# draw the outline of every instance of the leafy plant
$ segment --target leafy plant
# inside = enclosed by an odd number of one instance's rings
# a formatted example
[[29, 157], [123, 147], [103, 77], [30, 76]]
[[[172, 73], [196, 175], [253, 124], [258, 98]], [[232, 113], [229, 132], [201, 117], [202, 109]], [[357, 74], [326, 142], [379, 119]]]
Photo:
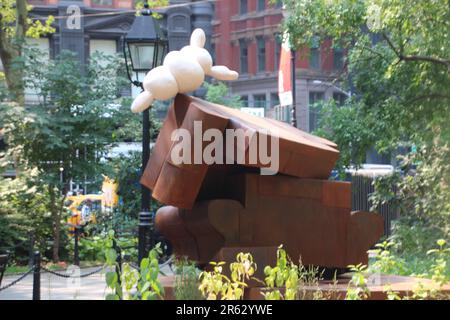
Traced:
[[203, 300], [204, 298], [199, 288], [200, 283], [199, 278], [200, 271], [196, 267], [195, 263], [186, 259], [177, 259], [175, 262], [175, 272], [174, 293], [176, 300]]
[[[319, 281], [322, 280], [322, 274], [318, 267], [311, 266], [305, 267], [300, 260], [298, 265], [294, 264], [289, 257], [284, 249], [280, 246], [277, 251], [277, 263], [275, 267], [265, 266], [264, 271], [266, 276], [265, 281], [266, 285], [269, 289], [263, 293], [266, 300], [311, 300], [332, 299], [336, 280], [334, 279], [332, 288], [324, 292], [319, 286]], [[284, 295], [282, 292], [279, 288], [284, 288]]]
[[373, 254], [374, 262], [369, 266], [368, 270], [373, 271], [378, 273], [389, 274], [404, 274], [405, 270], [404, 261], [398, 258], [391, 252], [391, 248], [395, 245], [393, 241], [384, 241], [375, 245], [375, 249], [367, 251], [369, 254]]
[[214, 263], [216, 262], [209, 262], [213, 269], [212, 271], [203, 271], [200, 275], [200, 284], [199, 289], [207, 300], [241, 300], [244, 296], [244, 290], [247, 286], [246, 281], [251, 279], [256, 269], [256, 265], [253, 261], [253, 256], [249, 253], [239, 253], [236, 258], [236, 262], [230, 264], [231, 279], [222, 274], [224, 262]]
[[160, 272], [158, 259], [162, 252], [159, 243], [149, 252], [148, 258], [142, 259], [140, 266], [139, 271], [133, 269], [129, 263], [118, 264], [117, 259], [117, 253], [113, 246], [114, 231], [110, 231], [105, 255], [106, 257], [106, 265], [115, 268], [115, 271], [110, 271], [106, 273], [106, 281], [107, 287], [113, 291], [105, 296], [107, 300], [149, 300], [164, 299], [164, 289], [158, 278]]
[[351, 280], [349, 282], [345, 299], [348, 300], [364, 300], [370, 298], [370, 291], [367, 284], [367, 280], [364, 273], [367, 271], [367, 266], [361, 264], [356, 265], [350, 265], [349, 267], [351, 272], [353, 272]]
[[431, 249], [426, 254], [435, 256], [435, 261], [431, 268], [431, 279], [437, 283], [442, 287], [443, 285], [447, 284], [450, 280], [450, 273], [446, 273], [447, 269], [446, 268], [448, 260], [449, 262], [450, 252], [450, 248], [446, 247], [446, 242], [444, 239], [440, 239], [436, 242], [439, 248], [435, 249]]
[[283, 299], [288, 300], [294, 300], [298, 297], [299, 281], [299, 267], [294, 264], [289, 258], [285, 250], [280, 246], [277, 251], [277, 263], [275, 267], [266, 266], [264, 269], [264, 274], [266, 275], [265, 282], [269, 288], [278, 288], [285, 287], [284, 296], [279, 289], [274, 289], [269, 291], [264, 294], [266, 300], [279, 300]]
[[[436, 240], [437, 248], [433, 249], [427, 251], [429, 262], [427, 269], [421, 274], [416, 276], [422, 278], [428, 278], [432, 280], [431, 285], [429, 282], [419, 281], [414, 287], [411, 295], [408, 294], [402, 297], [399, 292], [394, 291], [391, 284], [384, 285], [384, 290], [389, 300], [393, 300], [410, 299], [414, 300], [419, 299], [448, 299], [448, 295], [442, 292], [443, 286], [447, 284], [450, 280], [450, 273], [448, 270], [447, 262], [449, 258], [450, 249], [446, 247], [446, 241], [443, 239]], [[395, 244], [391, 241], [385, 241], [375, 246], [378, 248], [368, 252], [374, 253], [374, 260], [369, 269], [372, 272], [378, 272], [394, 274], [398, 274], [411, 267], [404, 261], [399, 259], [391, 253], [391, 248], [395, 248]], [[362, 273], [358, 271], [365, 271], [365, 268], [354, 268], [358, 269], [357, 274], [359, 283], [362, 288], [365, 280]], [[348, 295], [354, 298], [357, 294], [354, 289], [350, 289]]]

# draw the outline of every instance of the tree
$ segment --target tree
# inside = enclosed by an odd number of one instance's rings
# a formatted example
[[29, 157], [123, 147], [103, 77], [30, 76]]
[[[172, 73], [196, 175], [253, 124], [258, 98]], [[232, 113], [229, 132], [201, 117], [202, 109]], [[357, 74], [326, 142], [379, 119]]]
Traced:
[[386, 149], [406, 138], [420, 143], [433, 140], [437, 130], [442, 137], [449, 137], [449, 126], [445, 124], [450, 108], [448, 90], [449, 84], [450, 48], [448, 44], [449, 12], [448, 1], [439, 0], [431, 1], [369, 0], [339, 0], [333, 1], [285, 0], [286, 10], [290, 13], [283, 25], [289, 36], [291, 46], [298, 49], [310, 46], [314, 41], [332, 38], [335, 44], [348, 48], [348, 73], [351, 77], [353, 88], [357, 95], [359, 107], [364, 108], [364, 116], [375, 118], [370, 123], [377, 139], [379, 149]]
[[64, 198], [59, 196], [68, 192], [70, 181], [94, 180], [99, 178], [104, 162], [104, 157], [115, 141], [115, 132], [122, 124], [122, 119], [118, 116], [123, 108], [129, 109], [119, 99], [119, 90], [126, 83], [126, 79], [119, 76], [124, 63], [116, 57], [95, 53], [83, 72], [74, 53], [64, 52], [53, 61], [40, 61], [42, 55], [35, 49], [27, 49], [24, 73], [24, 78], [28, 86], [38, 93], [39, 101], [36, 105], [12, 107], [5, 103], [0, 111], [4, 117], [3, 121], [8, 147], [4, 160], [17, 159], [20, 167], [36, 168], [40, 173], [40, 182], [46, 186], [49, 197], [48, 208], [52, 216], [54, 244], [53, 249], [53, 260], [59, 261], [59, 241]]
[[41, 252], [46, 252], [48, 248], [48, 240], [52, 235], [52, 227], [51, 218], [48, 214], [48, 201], [47, 188], [39, 182], [39, 172], [35, 169], [24, 170], [14, 179], [4, 178], [0, 177], [0, 246], [4, 251], [7, 248], [14, 248], [11, 252], [14, 256], [15, 262], [26, 261], [29, 255], [29, 236], [33, 233], [35, 247]]
[[[342, 108], [328, 103], [323, 109], [319, 133], [335, 141], [341, 150], [340, 169], [361, 163], [364, 159], [364, 152], [373, 145], [381, 153], [394, 151], [401, 147], [412, 151], [401, 159], [401, 171], [392, 177], [376, 180], [376, 191], [373, 196], [374, 204], [394, 199], [401, 211], [403, 231], [393, 234], [405, 240], [406, 230], [414, 230], [414, 239], [424, 239], [417, 230], [427, 231], [428, 239], [436, 237], [450, 238], [449, 210], [450, 196], [448, 160], [450, 156], [450, 127], [448, 123], [450, 108], [448, 89], [450, 85], [450, 47], [448, 43], [449, 18], [450, 14], [448, 1], [441, 0], [423, 1], [379, 0], [284, 0], [288, 15], [283, 24], [284, 30], [288, 32], [291, 46], [302, 51], [317, 40], [332, 39], [335, 46], [345, 47], [348, 51], [346, 69], [341, 77], [354, 94]], [[416, 243], [411, 247], [424, 249]], [[395, 184], [397, 191], [390, 187]]]
[[220, 104], [233, 108], [242, 108], [242, 102], [239, 96], [231, 94], [227, 85], [222, 82], [219, 82], [215, 84], [206, 83], [203, 85], [207, 88], [206, 99], [207, 101], [215, 103]]
[[12, 99], [22, 105], [24, 100], [23, 68], [14, 65], [22, 62], [16, 58], [21, 57], [26, 37], [38, 38], [39, 36], [47, 33], [51, 33], [56, 30], [50, 26], [54, 20], [53, 16], [48, 17], [44, 24], [39, 20], [33, 20], [27, 15], [32, 7], [28, 5], [26, 0], [2, 0], [2, 5], [0, 8], [0, 56], [4, 69], [6, 82]]

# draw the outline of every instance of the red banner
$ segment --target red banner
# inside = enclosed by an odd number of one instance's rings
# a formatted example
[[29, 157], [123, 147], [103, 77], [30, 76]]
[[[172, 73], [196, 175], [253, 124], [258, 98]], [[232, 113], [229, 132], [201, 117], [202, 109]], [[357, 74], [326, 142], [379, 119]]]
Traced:
[[280, 59], [279, 68], [278, 82], [279, 92], [280, 105], [285, 106], [292, 105], [293, 101], [292, 94], [291, 71], [291, 50], [290, 50], [287, 37], [286, 36], [281, 47]]

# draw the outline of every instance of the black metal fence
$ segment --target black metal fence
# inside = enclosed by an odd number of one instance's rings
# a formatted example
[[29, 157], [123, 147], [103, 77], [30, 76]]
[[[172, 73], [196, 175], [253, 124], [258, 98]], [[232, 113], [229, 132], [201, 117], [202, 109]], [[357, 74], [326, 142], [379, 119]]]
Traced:
[[[353, 175], [351, 179], [352, 185], [352, 210], [371, 211], [372, 204], [370, 200], [370, 195], [375, 191], [373, 183], [375, 178], [367, 176], [359, 175]], [[389, 236], [391, 233], [391, 229], [392, 221], [399, 217], [399, 211], [395, 206], [388, 202], [376, 207], [376, 211], [383, 216], [384, 220], [384, 235]]]

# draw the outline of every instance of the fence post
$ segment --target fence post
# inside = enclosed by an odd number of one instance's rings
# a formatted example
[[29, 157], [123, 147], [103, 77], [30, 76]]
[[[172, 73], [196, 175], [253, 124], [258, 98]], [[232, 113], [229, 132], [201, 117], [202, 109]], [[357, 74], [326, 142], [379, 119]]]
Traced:
[[29, 244], [29, 266], [30, 268], [33, 267], [34, 263], [34, 249], [35, 239], [34, 232], [31, 232], [29, 238], [30, 243]]
[[34, 263], [33, 284], [33, 294], [32, 299], [35, 300], [39, 300], [41, 299], [40, 292], [40, 277], [41, 267], [40, 269], [41, 259], [40, 253], [41, 252], [37, 251], [34, 254]]
[[79, 226], [75, 226], [74, 235], [74, 265], [79, 266], [79, 239], [80, 231]]
[[148, 236], [151, 231], [151, 213], [149, 212], [140, 212], [139, 214], [138, 237], [138, 264], [140, 265], [142, 259], [147, 257], [149, 252], [148, 245]]

